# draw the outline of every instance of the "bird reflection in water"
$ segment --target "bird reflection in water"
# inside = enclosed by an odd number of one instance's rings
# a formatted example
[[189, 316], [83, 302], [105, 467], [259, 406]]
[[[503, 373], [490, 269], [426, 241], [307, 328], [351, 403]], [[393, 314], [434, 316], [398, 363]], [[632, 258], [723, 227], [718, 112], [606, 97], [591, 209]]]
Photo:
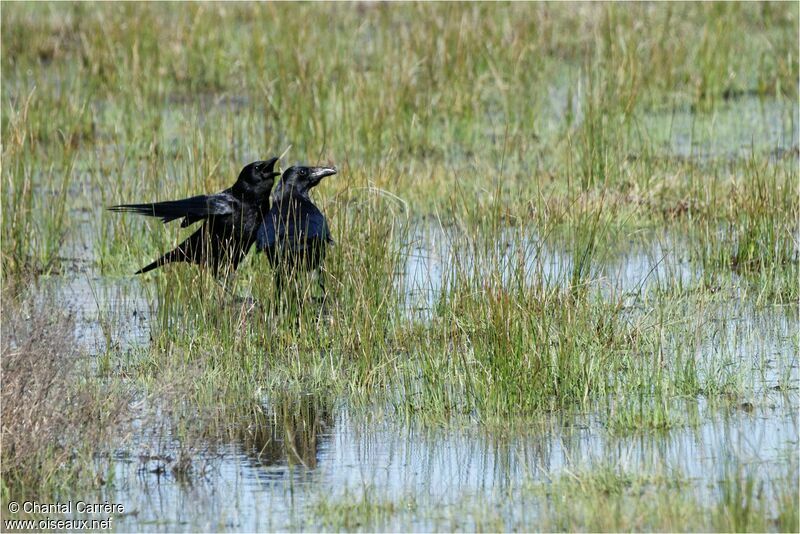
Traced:
[[333, 428], [332, 407], [330, 403], [326, 404], [318, 397], [310, 395], [299, 395], [281, 394], [272, 398], [267, 405], [254, 405], [251, 420], [247, 426], [241, 427], [238, 440], [243, 450], [253, 465], [262, 468], [269, 468], [270, 474], [280, 476], [285, 475], [287, 470], [299, 467], [309, 470], [316, 469], [320, 454], [330, 440]]

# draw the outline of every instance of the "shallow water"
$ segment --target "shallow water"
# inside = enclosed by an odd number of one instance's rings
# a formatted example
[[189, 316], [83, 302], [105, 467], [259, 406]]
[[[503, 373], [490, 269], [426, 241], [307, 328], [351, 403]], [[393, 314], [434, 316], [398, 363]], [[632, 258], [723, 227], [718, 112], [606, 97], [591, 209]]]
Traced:
[[696, 113], [686, 107], [671, 111], [666, 117], [660, 114], [650, 114], [645, 116], [643, 128], [654, 140], [657, 147], [674, 157], [692, 158], [701, 160], [746, 158], [768, 150], [773, 156], [778, 158], [796, 151], [798, 144], [798, 107], [796, 102], [784, 101], [747, 95], [739, 98], [721, 102], [709, 113]]
[[[689, 478], [699, 494], [709, 498], [726, 469], [754, 469], [761, 477], [786, 475], [788, 458], [798, 446], [797, 395], [768, 395], [757, 408], [712, 410], [701, 400], [685, 404], [703, 422], [694, 427], [617, 437], [607, 432], [599, 415], [548, 417], [535, 426], [494, 433], [478, 426], [428, 427], [398, 423], [389, 418], [360, 417], [343, 406], [333, 411], [298, 462], [295, 444], [277, 443], [268, 460], [257, 458], [242, 445], [224, 446], [222, 459], [210, 460], [208, 474], [187, 485], [172, 477], [143, 473], [140, 462], [118, 463], [117, 478], [122, 484], [103, 498], [124, 503], [132, 515], [121, 518], [118, 527], [140, 530], [196, 530], [217, 529], [251, 531], [267, 529], [325, 528], [317, 515], [319, 504], [332, 499], [413, 500], [415, 509], [411, 524], [401, 511], [378, 527], [393, 530], [474, 527], [466, 514], [470, 502], [499, 511], [504, 525], [510, 529], [536, 525], [535, 496], [528, 488], [565, 472], [607, 465], [629, 473], [679, 473]], [[280, 421], [266, 432], [278, 438], [287, 434]], [[299, 417], [293, 431], [309, 421]]]
[[[628, 126], [640, 139], [643, 146], [661, 156], [702, 163], [714, 160], [729, 161], [767, 152], [772, 159], [797, 158], [800, 145], [800, 108], [796, 100], [761, 97], [753, 92], [744, 92], [726, 99], [719, 99], [710, 110], [698, 110], [688, 103], [692, 99], [684, 94], [675, 94], [673, 102], [665, 102], [641, 116], [641, 121]], [[564, 123], [569, 114], [574, 124], [580, 124], [584, 117], [582, 106], [584, 86], [577, 72], [565, 72], [561, 81], [550, 88], [545, 109], [541, 118], [543, 135], [556, 143], [564, 134]], [[634, 143], [630, 156], [635, 158], [638, 150]]]
[[35, 289], [38, 303], [45, 306], [57, 306], [71, 318], [75, 325], [74, 336], [80, 349], [90, 355], [100, 354], [110, 349], [125, 350], [147, 345], [150, 341], [150, 324], [151, 308], [148, 289], [139, 279], [126, 277], [115, 278], [99, 276], [88, 272], [62, 276], [41, 277]]
[[[323, 504], [360, 501], [408, 503], [373, 526], [390, 530], [477, 529], [476, 510], [492, 510], [507, 529], [535, 527], [537, 516], [535, 487], [563, 473], [608, 466], [630, 473], [678, 473], [689, 480], [699, 499], [711, 503], [727, 471], [745, 469], [763, 479], [784, 476], [796, 469], [791, 459], [800, 444], [797, 413], [800, 406], [796, 307], [757, 306], [734, 286], [731, 293], [704, 304], [704, 310], [687, 310], [687, 318], [702, 317], [692, 340], [674, 340], [674, 346], [687, 346], [702, 360], [713, 361], [751, 386], [737, 402], [711, 406], [704, 398], [681, 400], [674, 428], [619, 435], [610, 423], [615, 402], [593, 413], [547, 415], [496, 429], [460, 419], [444, 426], [398, 421], [384, 406], [354, 409], [343, 403], [306, 396], [266, 400], [251, 420], [242, 422], [239, 439], [191, 451], [192, 470], [188, 478], [172, 471], [182, 447], [166, 430], [141, 429], [142, 435], [114, 456], [114, 485], [100, 493], [101, 498], [126, 505], [126, 515], [115, 519], [117, 529], [150, 531], [207, 530], [321, 529], [327, 525], [319, 514]], [[400, 284], [411, 317], [423, 321], [435, 314], [435, 302], [448, 283], [449, 269], [458, 262], [499, 274], [504, 283], [521, 272], [553, 284], [564, 284], [574, 264], [570, 253], [550, 244], [523, 239], [524, 229], [507, 229], [496, 248], [480, 251], [452, 240], [445, 231], [427, 229], [416, 231]], [[42, 279], [38, 288], [41, 302], [57, 302], [73, 315], [81, 347], [95, 355], [112, 347], [123, 350], [149, 345], [154, 294], [136, 278], [104, 278], [91, 273]], [[703, 278], [703, 272], [687, 260], [686, 238], [668, 232], [633, 237], [610, 251], [591, 274], [592, 283], [607, 297], [624, 295], [634, 310], [652, 289], [671, 284], [689, 285]]]
[[[426, 225], [411, 232], [410, 246], [402, 277], [398, 281], [400, 292], [405, 295], [405, 307], [414, 318], [429, 319], [442, 292], [448, 290], [453, 279], [460, 273], [475, 273], [488, 280], [498, 278], [506, 286], [518, 281], [526, 285], [541, 283], [547, 286], [568, 287], [575, 267], [574, 256], [554, 239], [543, 240], [533, 228], [506, 228], [490, 249], [478, 247], [468, 239], [458, 237], [458, 232]], [[702, 270], [690, 263], [688, 238], [671, 232], [653, 231], [647, 233], [620, 237], [611, 249], [594, 253], [600, 258], [585, 275], [587, 280], [604, 295], [639, 294], [644, 291], [669, 284], [673, 286], [686, 286], [702, 280]]]

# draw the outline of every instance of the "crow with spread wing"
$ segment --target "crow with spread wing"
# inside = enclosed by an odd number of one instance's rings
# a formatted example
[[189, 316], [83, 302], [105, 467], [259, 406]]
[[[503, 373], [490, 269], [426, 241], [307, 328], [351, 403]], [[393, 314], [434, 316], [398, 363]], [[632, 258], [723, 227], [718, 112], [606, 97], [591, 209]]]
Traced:
[[123, 204], [108, 208], [116, 212], [130, 212], [153, 217], [159, 217], [165, 223], [178, 219], [183, 219], [180, 226], [184, 228], [203, 220], [202, 225], [190, 236], [174, 249], [139, 270], [136, 274], [145, 273], [172, 262], [188, 262], [210, 267], [215, 277], [233, 272], [255, 242], [257, 232], [269, 210], [270, 193], [276, 176], [281, 175], [273, 169], [279, 158], [272, 158], [266, 161], [256, 161], [245, 166], [233, 186], [218, 193], [210, 195], [201, 195], [185, 199], [141, 204]]

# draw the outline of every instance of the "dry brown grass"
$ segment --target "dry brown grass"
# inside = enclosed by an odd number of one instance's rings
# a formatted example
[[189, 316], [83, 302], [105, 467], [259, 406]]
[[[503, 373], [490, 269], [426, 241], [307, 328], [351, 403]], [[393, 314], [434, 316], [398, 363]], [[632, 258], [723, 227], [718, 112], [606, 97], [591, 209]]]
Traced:
[[100, 485], [105, 482], [104, 447], [114, 438], [119, 443], [124, 425], [128, 403], [122, 389], [90, 378], [94, 372], [93, 362], [78, 349], [74, 339], [74, 325], [72, 319], [49, 307], [16, 300], [4, 293], [2, 302], [2, 386], [0, 390], [2, 422], [2, 481], [4, 498], [42, 496], [68, 487], [73, 489], [81, 485]]

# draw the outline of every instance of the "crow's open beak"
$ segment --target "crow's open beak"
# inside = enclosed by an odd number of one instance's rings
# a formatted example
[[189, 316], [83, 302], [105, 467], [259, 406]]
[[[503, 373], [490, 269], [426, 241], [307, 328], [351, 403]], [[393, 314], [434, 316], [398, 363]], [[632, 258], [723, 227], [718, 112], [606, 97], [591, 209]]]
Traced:
[[279, 157], [274, 157], [266, 161], [266, 167], [267, 169], [273, 177], [280, 176], [281, 172], [276, 172], [274, 169], [275, 164], [279, 161]]

